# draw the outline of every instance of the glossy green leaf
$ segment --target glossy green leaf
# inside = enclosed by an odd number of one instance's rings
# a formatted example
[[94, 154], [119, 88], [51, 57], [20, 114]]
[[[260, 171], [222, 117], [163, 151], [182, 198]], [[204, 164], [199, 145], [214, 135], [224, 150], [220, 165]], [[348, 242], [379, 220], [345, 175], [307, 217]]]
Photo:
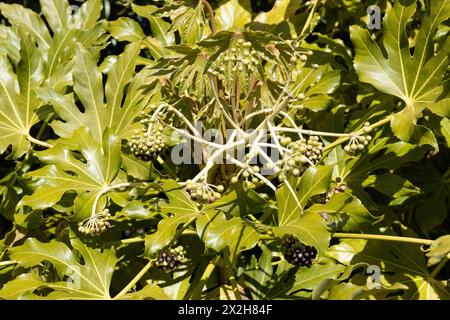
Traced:
[[325, 280], [338, 278], [340, 274], [344, 271], [345, 267], [343, 265], [335, 264], [314, 264], [309, 268], [301, 268], [296, 272], [294, 281], [293, 286], [289, 290], [289, 294], [301, 290], [311, 290], [315, 288], [319, 283]]
[[428, 258], [428, 266], [432, 266], [437, 264], [444, 259], [450, 259], [450, 236], [446, 234], [446, 236], [439, 237], [438, 239], [434, 240], [430, 247], [425, 251], [427, 251], [426, 255]]
[[13, 145], [13, 152], [16, 157], [20, 157], [28, 150], [30, 143], [28, 139], [31, 127], [39, 121], [36, 111], [41, 106], [41, 102], [35, 96], [34, 89], [42, 83], [43, 79], [43, 68], [40, 54], [31, 38], [22, 34], [20, 55], [21, 59], [15, 73], [6, 56], [0, 55], [0, 153], [3, 153], [9, 145]]
[[40, 0], [42, 12], [44, 13], [46, 20], [54, 32], [58, 32], [65, 31], [68, 27], [68, 21], [71, 25], [71, 18], [70, 20], [71, 10], [69, 4], [67, 0]]
[[50, 34], [44, 23], [37, 13], [20, 5], [16, 4], [12, 4], [0, 3], [0, 10], [3, 16], [4, 16], [9, 20], [11, 24], [23, 29], [32, 35], [35, 39], [42, 50], [45, 51], [49, 49], [51, 45], [51, 39]]
[[35, 209], [42, 209], [50, 207], [56, 204], [64, 194], [70, 191], [74, 191], [83, 196], [83, 208], [82, 212], [76, 212], [75, 220], [82, 220], [91, 214], [92, 207], [84, 204], [91, 201], [106, 188], [115, 180], [119, 170], [121, 162], [120, 155], [120, 141], [110, 130], [106, 130], [103, 134], [103, 139], [101, 143], [98, 143], [86, 127], [82, 127], [74, 133], [73, 140], [78, 143], [79, 149], [87, 162], [85, 163], [77, 159], [72, 151], [66, 147], [59, 145], [44, 151], [39, 152], [38, 156], [40, 160], [47, 164], [44, 167], [28, 173], [28, 176], [38, 180], [38, 188], [30, 195], [25, 196], [20, 203], [21, 206], [29, 206]]
[[291, 221], [286, 225], [274, 227], [274, 232], [277, 237], [281, 238], [285, 234], [292, 234], [296, 236], [301, 242], [307, 245], [313, 246], [317, 249], [319, 253], [325, 252], [328, 246], [330, 239], [330, 235], [327, 230], [326, 223], [322, 217], [317, 214], [313, 213], [304, 213], [300, 218]]
[[363, 182], [362, 186], [366, 188], [367, 187], [373, 188], [378, 191], [390, 197], [394, 198], [394, 200], [390, 202], [390, 205], [398, 205], [402, 203], [409, 198], [413, 196], [421, 194], [421, 189], [413, 184], [409, 181], [403, 178], [391, 173], [386, 173], [379, 175], [371, 175]]
[[[113, 250], [103, 250], [103, 252], [88, 247], [79, 240], [72, 240], [71, 244], [83, 256], [84, 264], [79, 263], [78, 259], [67, 245], [54, 241], [47, 243], [43, 243], [31, 238], [25, 241], [23, 245], [15, 248], [10, 251], [12, 257], [20, 264], [25, 267], [30, 267], [39, 264], [43, 261], [48, 261], [52, 263], [61, 277], [67, 276], [73, 281], [51, 283], [42, 282], [42, 284], [56, 290], [48, 295], [57, 299], [110, 299], [109, 288], [117, 259]], [[26, 277], [27, 282], [32, 280], [35, 285], [37, 280], [30, 277]], [[8, 295], [17, 294], [12, 292], [10, 287], [7, 293]], [[24, 288], [16, 287], [23, 293]], [[30, 286], [29, 290], [34, 290], [33, 286]], [[21, 280], [23, 286], [23, 277]], [[2, 295], [2, 291], [0, 291], [0, 296]]]
[[[73, 74], [74, 78], [74, 90], [84, 107], [84, 113], [76, 106], [73, 94], [63, 95], [50, 88], [39, 89], [38, 94], [41, 99], [51, 104], [64, 121], [52, 121], [52, 126], [57, 134], [62, 137], [70, 137], [74, 131], [83, 126], [89, 127], [94, 137], [99, 138], [107, 127], [113, 129], [116, 134], [123, 136], [133, 130], [130, 125], [134, 118], [136, 111], [143, 99], [140, 89], [143, 79], [137, 75], [133, 80], [136, 64], [140, 49], [140, 44], [129, 44], [111, 68], [105, 88], [103, 90], [102, 77], [93, 58], [90, 53], [81, 47], [78, 48], [75, 58], [80, 61], [74, 66]], [[104, 90], [106, 97], [106, 106], [104, 102]], [[125, 92], [126, 96], [124, 101]]]
[[423, 109], [436, 102], [443, 91], [442, 77], [448, 65], [448, 46], [437, 55], [433, 54], [433, 36], [439, 24], [450, 17], [450, 0], [432, 2], [416, 39], [417, 46], [411, 57], [408, 39], [405, 30], [407, 22], [415, 12], [416, 6], [414, 2], [406, 5], [397, 0], [393, 9], [388, 12], [383, 24], [384, 35], [383, 40], [383, 46], [387, 53], [387, 58], [385, 58], [381, 49], [371, 38], [368, 32], [357, 26], [351, 26], [351, 38], [355, 45], [356, 55], [354, 64], [360, 80], [371, 84], [381, 91], [401, 98], [407, 106], [392, 118], [391, 126], [396, 136], [405, 141], [421, 144], [431, 144], [437, 149], [436, 139], [431, 131], [425, 127], [415, 124]]
[[157, 17], [154, 13], [155, 10], [157, 10], [157, 7], [152, 5], [140, 6], [141, 5], [132, 4], [132, 8], [134, 12], [140, 16], [145, 17], [149, 21], [151, 28], [152, 33], [156, 39], [162, 43], [162, 45], [166, 46], [175, 45], [175, 36], [173, 32], [169, 32], [170, 24], [161, 18]]
[[226, 30], [234, 28], [240, 28], [244, 27], [247, 23], [251, 22], [251, 15], [245, 8], [241, 6], [238, 0], [230, 0], [225, 3], [216, 9], [215, 13], [217, 24], [218, 31]]
[[120, 41], [137, 42], [141, 41], [145, 35], [141, 27], [138, 23], [133, 20], [129, 18], [122, 17], [118, 19], [109, 23], [108, 30], [113, 37]]
[[449, 295], [441, 282], [430, 277], [425, 263], [425, 259], [417, 244], [410, 244], [371, 240], [370, 241], [360, 240], [356, 241], [361, 245], [353, 246], [346, 245], [348, 241], [355, 242], [352, 240], [344, 240], [338, 245], [333, 246], [333, 250], [339, 253], [339, 257], [342, 257], [353, 264], [361, 262], [380, 267], [383, 280], [390, 284], [394, 284], [398, 283], [404, 285], [408, 288], [402, 296], [405, 299], [422, 299], [426, 300], [441, 299], [448, 299]]
[[332, 170], [333, 170], [332, 166], [321, 166], [319, 167], [312, 167], [307, 169], [303, 174], [297, 187], [297, 192], [299, 201], [302, 206], [306, 205], [311, 197], [318, 194], [325, 193], [328, 189], [331, 178]]
[[346, 193], [339, 193], [332, 196], [330, 200], [325, 204], [316, 204], [307, 209], [307, 212], [312, 212], [323, 215], [327, 215], [326, 219], [331, 227], [335, 229], [348, 231], [353, 230], [360, 230], [376, 222], [378, 219], [371, 214], [364, 206], [358, 198]]
[[289, 15], [289, 7], [295, 2], [290, 0], [276, 0], [271, 10], [267, 12], [263, 12], [257, 15], [254, 21], [260, 23], [267, 24], [271, 25], [278, 24], [286, 20], [286, 15]]
[[208, 212], [198, 218], [196, 224], [198, 236], [203, 240], [206, 246], [215, 250], [220, 251], [228, 245], [230, 252], [230, 256], [233, 262], [240, 252], [246, 250], [253, 248], [259, 240], [259, 235], [257, 231], [248, 224], [246, 224], [239, 218], [235, 217], [227, 220], [225, 214], [218, 212]]

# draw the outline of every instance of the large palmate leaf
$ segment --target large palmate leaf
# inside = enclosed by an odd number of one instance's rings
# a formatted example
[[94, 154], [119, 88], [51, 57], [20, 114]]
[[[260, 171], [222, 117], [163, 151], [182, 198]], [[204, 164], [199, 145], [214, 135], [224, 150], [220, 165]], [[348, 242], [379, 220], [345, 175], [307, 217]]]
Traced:
[[[0, 291], [0, 297], [7, 299], [41, 299], [64, 300], [72, 299], [81, 300], [111, 300], [110, 291], [111, 280], [118, 260], [113, 249], [106, 249], [102, 250], [90, 248], [76, 238], [71, 241], [72, 248], [77, 250], [78, 256], [66, 245], [54, 240], [48, 243], [43, 243], [33, 238], [29, 238], [23, 244], [10, 250], [10, 256], [22, 266], [27, 268], [35, 266], [47, 261], [54, 266], [61, 281], [53, 282], [44, 281], [36, 273], [24, 273], [4, 286]], [[161, 289], [153, 285], [148, 285], [141, 290], [120, 296], [121, 299], [168, 298]], [[53, 290], [47, 295], [43, 296], [31, 293], [40, 288], [48, 288]]]
[[34, 38], [38, 45], [45, 62], [45, 74], [47, 78], [47, 82], [54, 88], [59, 88], [58, 82], [71, 80], [61, 80], [67, 76], [67, 70], [76, 48], [76, 43], [79, 42], [88, 47], [91, 53], [97, 55], [99, 51], [104, 45], [106, 38], [104, 34], [106, 30], [102, 22], [97, 22], [100, 17], [102, 6], [102, 0], [89, 0], [83, 3], [78, 11], [73, 14], [71, 9], [67, 0], [40, 0], [41, 8], [46, 21], [50, 27], [50, 31], [46, 26], [44, 20], [35, 12], [22, 6], [14, 4], [0, 4], [0, 10], [3, 16], [7, 18], [11, 24], [28, 33]]
[[31, 127], [39, 121], [37, 110], [41, 105], [35, 94], [35, 88], [41, 84], [43, 80], [43, 67], [40, 54], [31, 38], [21, 33], [21, 39], [20, 60], [16, 69], [17, 74], [14, 73], [13, 68], [5, 55], [0, 55], [0, 153], [3, 153], [9, 145], [13, 146], [14, 156], [19, 157], [25, 153], [30, 145], [29, 139]]
[[402, 111], [393, 116], [391, 126], [396, 136], [405, 141], [422, 144], [431, 144], [437, 149], [436, 139], [433, 134], [428, 128], [415, 124], [423, 109], [428, 108], [442, 116], [448, 116], [450, 111], [448, 100], [442, 108], [436, 106], [443, 93], [445, 94], [442, 79], [448, 65], [448, 56], [450, 48], [448, 40], [440, 52], [434, 55], [433, 37], [439, 24], [450, 17], [450, 0], [444, 0], [440, 1], [430, 1], [427, 14], [424, 18], [415, 42], [414, 52], [411, 56], [406, 30], [407, 23], [414, 13], [416, 6], [416, 1], [396, 1], [393, 9], [387, 13], [383, 23], [383, 45], [388, 57], [383, 56], [383, 51], [370, 36], [369, 32], [357, 26], [351, 26], [351, 37], [355, 47], [355, 68], [361, 81], [369, 83], [381, 91], [401, 98], [406, 105]]
[[88, 128], [83, 127], [74, 132], [73, 139], [74, 144], [77, 144], [86, 162], [80, 161], [69, 148], [61, 144], [44, 151], [37, 152], [39, 159], [47, 165], [40, 169], [28, 173], [27, 176], [37, 179], [37, 189], [30, 195], [24, 196], [19, 205], [29, 206], [35, 209], [42, 209], [50, 207], [56, 204], [64, 194], [71, 191], [75, 192], [79, 195], [75, 200], [75, 220], [81, 220], [90, 215], [95, 198], [104, 192], [116, 179], [121, 165], [120, 150], [120, 139], [109, 130], [105, 130], [100, 141], [93, 136]]
[[[103, 91], [102, 76], [98, 69], [95, 61], [91, 54], [80, 45], [77, 50], [75, 58], [77, 62], [73, 68], [74, 91], [84, 108], [84, 112], [80, 111], [75, 102], [74, 94], [63, 95], [50, 88], [46, 88], [39, 90], [38, 94], [41, 99], [52, 105], [63, 121], [53, 121], [52, 126], [57, 134], [62, 137], [70, 137], [74, 131], [82, 126], [89, 127], [95, 139], [100, 139], [105, 128], [109, 127], [118, 135], [123, 136], [131, 129], [130, 125], [144, 96], [139, 92], [143, 79], [137, 75], [131, 82], [134, 75], [136, 63], [140, 50], [140, 43], [134, 43], [127, 46], [124, 53], [120, 55], [108, 74], [105, 90]], [[125, 92], [128, 92], [124, 101]], [[106, 95], [106, 104], [103, 102]]]
[[[39, 264], [44, 261], [48, 261], [53, 264], [60, 278], [69, 277], [72, 281], [52, 283], [48, 283], [48, 286], [55, 289], [55, 292], [50, 293], [50, 297], [57, 299], [110, 299], [109, 288], [117, 259], [113, 250], [105, 250], [102, 252], [98, 250], [89, 248], [79, 240], [72, 240], [72, 245], [82, 256], [84, 262], [82, 265], [78, 259], [68, 246], [54, 240], [48, 243], [42, 243], [33, 238], [26, 240], [22, 246], [16, 247], [10, 250], [11, 257], [21, 265], [25, 267], [31, 267]], [[20, 286], [12, 286], [1, 290], [0, 296], [3, 294], [12, 295], [14, 290], [20, 289]], [[45, 282], [37, 282], [37, 278], [31, 279], [29, 275], [27, 280], [35, 280], [37, 286], [46, 286]], [[30, 286], [27, 291], [32, 291], [37, 288]], [[19, 281], [25, 281], [22, 277]]]

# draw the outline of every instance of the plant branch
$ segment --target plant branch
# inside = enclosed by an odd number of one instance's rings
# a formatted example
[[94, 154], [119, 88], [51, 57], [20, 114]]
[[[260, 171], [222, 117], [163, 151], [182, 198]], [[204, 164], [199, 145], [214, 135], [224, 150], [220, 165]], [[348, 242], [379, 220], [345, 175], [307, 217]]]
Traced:
[[220, 259], [220, 255], [217, 255], [207, 266], [204, 271], [202, 276], [192, 294], [192, 300], [196, 300], [200, 299], [203, 289], [203, 288], [207, 282], [217, 265]]
[[436, 277], [441, 270], [446, 264], [449, 260], [449, 257], [447, 256], [445, 256], [440, 262], [433, 270], [430, 274], [431, 277], [434, 278]]
[[429, 239], [414, 238], [410, 237], [394, 236], [385, 235], [369, 234], [346, 233], [335, 233], [331, 235], [334, 238], [345, 238], [356, 239], [375, 240], [394, 241], [399, 242], [412, 243], [424, 245], [431, 245], [434, 241]]
[[229, 250], [228, 247], [224, 249], [223, 253], [223, 257], [225, 264], [225, 270], [227, 278], [228, 278], [233, 289], [233, 292], [236, 300], [242, 300], [241, 294], [240, 293], [239, 288], [237, 285], [236, 279], [234, 274], [233, 269], [230, 258]]
[[17, 264], [17, 262], [15, 261], [0, 261], [0, 267], [3, 267], [15, 264]]
[[202, 0], [202, 2], [206, 8], [208, 12], [210, 24], [212, 34], [214, 34], [217, 32], [215, 14], [214, 16], [214, 12], [211, 6], [208, 2], [207, 0]]
[[128, 284], [122, 291], [117, 294], [114, 298], [115, 299], [124, 295], [133, 288], [136, 284], [145, 274], [151, 267], [153, 263], [153, 259], [149, 261], [143, 268]]
[[[329, 144], [324, 147], [323, 152], [324, 152], [333, 148], [347, 141], [351, 138], [351, 135], [347, 135], [349, 136], [344, 136]], [[371, 129], [371, 130], [378, 127], [390, 122], [392, 115], [390, 115], [376, 122], [369, 126], [367, 127]], [[353, 135], [357, 135], [362, 134], [365, 132], [361, 129], [353, 133]]]
[[51, 144], [40, 140], [36, 139], [30, 135], [28, 133], [27, 138], [28, 141], [37, 145], [39, 145], [46, 148], [51, 148], [55, 146]]

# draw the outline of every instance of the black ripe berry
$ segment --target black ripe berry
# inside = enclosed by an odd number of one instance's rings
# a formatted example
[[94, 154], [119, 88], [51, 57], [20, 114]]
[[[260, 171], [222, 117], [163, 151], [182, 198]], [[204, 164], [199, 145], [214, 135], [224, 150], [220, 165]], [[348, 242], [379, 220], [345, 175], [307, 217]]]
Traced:
[[285, 259], [290, 263], [297, 266], [304, 266], [310, 268], [317, 256], [317, 252], [316, 248], [304, 244], [300, 242], [297, 238], [292, 235], [284, 235], [282, 239], [282, 245], [281, 250], [283, 254]]
[[164, 271], [172, 271], [176, 269], [180, 265], [186, 261], [185, 254], [186, 252], [182, 246], [179, 246], [175, 248], [167, 248], [160, 251], [154, 261], [153, 265]]

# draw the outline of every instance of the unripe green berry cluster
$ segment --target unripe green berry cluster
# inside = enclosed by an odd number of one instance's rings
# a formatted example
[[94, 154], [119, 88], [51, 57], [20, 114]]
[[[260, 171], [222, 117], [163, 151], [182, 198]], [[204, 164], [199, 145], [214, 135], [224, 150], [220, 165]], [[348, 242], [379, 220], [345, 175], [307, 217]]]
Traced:
[[86, 235], [93, 236], [97, 236], [101, 234], [107, 230], [110, 226], [110, 221], [111, 215], [108, 209], [104, 209], [103, 211], [82, 221], [78, 223], [78, 231]]
[[320, 140], [318, 136], [309, 136], [308, 140], [304, 139], [301, 139], [292, 143], [289, 147], [295, 151], [303, 155], [313, 164], [315, 164], [319, 162], [322, 156], [323, 144]]
[[166, 271], [172, 271], [174, 270], [183, 263], [187, 261], [185, 257], [186, 252], [182, 245], [174, 248], [167, 248], [159, 251], [157, 256], [153, 263], [153, 265], [161, 270]]
[[344, 149], [347, 153], [351, 154], [355, 154], [359, 151], [361, 151], [368, 145], [372, 138], [370, 135], [362, 135], [360, 136], [352, 137], [347, 145], [345, 145]]
[[255, 187], [256, 184], [260, 183], [261, 180], [257, 177], [256, 178], [255, 173], [259, 173], [260, 171], [260, 167], [256, 165], [252, 166], [248, 165], [248, 167], [241, 170], [238, 174], [231, 177], [230, 182], [231, 183], [233, 184], [238, 182], [240, 177], [242, 177], [244, 181], [244, 187], [249, 189]]
[[259, 54], [256, 50], [252, 49], [252, 45], [251, 42], [245, 41], [241, 38], [234, 42], [231, 48], [226, 52], [221, 53], [218, 57], [207, 71], [215, 75], [220, 79], [225, 80], [226, 71], [228, 70], [232, 72], [243, 72], [254, 71], [260, 63]]
[[365, 122], [363, 127], [362, 130], [365, 134], [359, 135], [351, 136], [348, 144], [344, 146], [344, 150], [348, 153], [353, 155], [362, 150], [368, 145], [372, 138], [369, 134], [372, 130], [372, 129], [369, 122]]
[[311, 136], [307, 139], [301, 139], [293, 142], [290, 137], [283, 137], [279, 140], [281, 145], [293, 151], [284, 159], [277, 161], [276, 166], [281, 169], [281, 171], [278, 177], [280, 181], [283, 181], [292, 174], [292, 175], [297, 177], [301, 175], [305, 168], [309, 164], [315, 164], [321, 159], [322, 155], [323, 145], [318, 136]]
[[145, 161], [150, 161], [156, 158], [165, 146], [164, 140], [162, 136], [162, 133], [165, 127], [155, 119], [144, 118], [140, 121], [143, 125], [143, 127], [140, 131], [139, 129], [135, 130], [130, 142], [129, 143], [130, 150], [136, 157]]
[[212, 203], [216, 200], [220, 198], [225, 189], [223, 185], [217, 185], [217, 186], [203, 182], [198, 183], [187, 180], [185, 189], [193, 200], [203, 203]]
[[285, 259], [290, 263], [297, 266], [304, 266], [310, 268], [317, 256], [317, 251], [315, 247], [305, 245], [298, 240], [299, 239], [292, 235], [284, 235], [282, 239], [281, 250]]

